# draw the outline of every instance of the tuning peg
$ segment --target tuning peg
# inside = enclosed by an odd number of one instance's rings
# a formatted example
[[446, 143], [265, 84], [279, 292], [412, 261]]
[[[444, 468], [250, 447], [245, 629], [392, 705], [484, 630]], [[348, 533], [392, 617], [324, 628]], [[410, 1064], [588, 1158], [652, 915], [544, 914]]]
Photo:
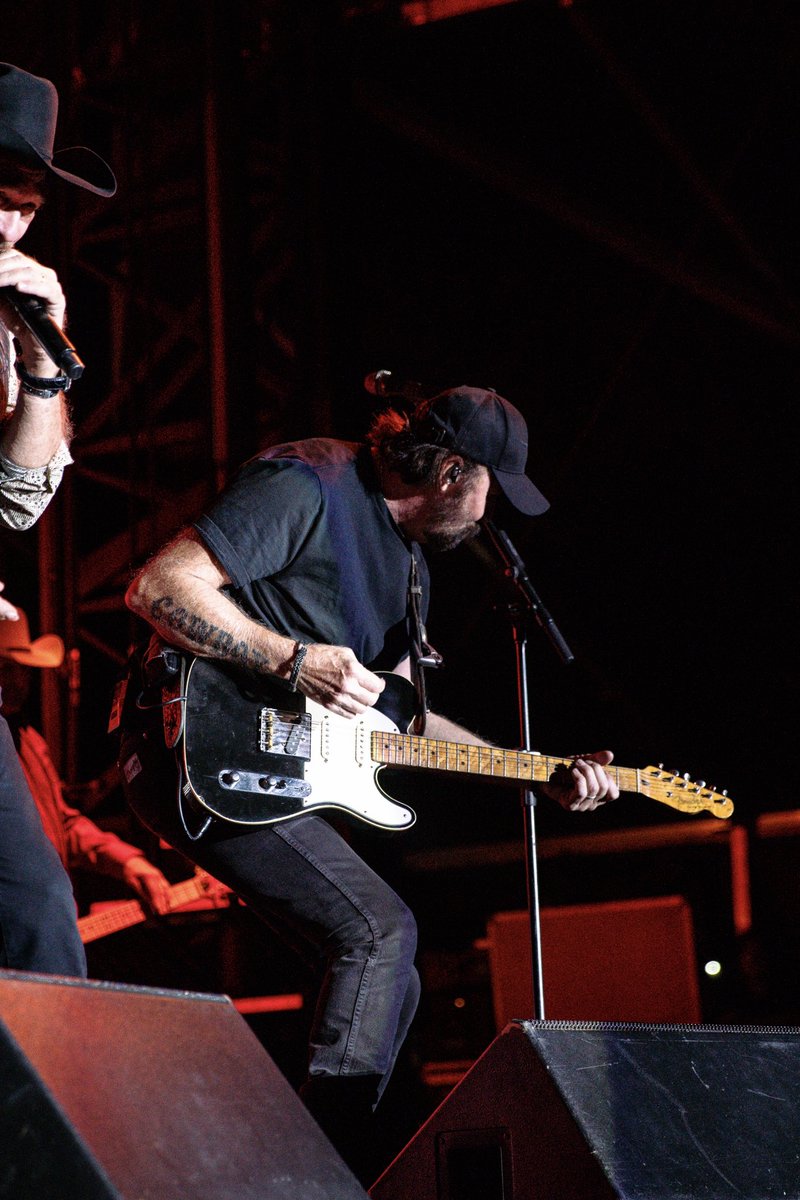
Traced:
[[698, 780], [697, 785], [698, 789], [702, 789], [706, 787], [706, 782], [703, 780]]

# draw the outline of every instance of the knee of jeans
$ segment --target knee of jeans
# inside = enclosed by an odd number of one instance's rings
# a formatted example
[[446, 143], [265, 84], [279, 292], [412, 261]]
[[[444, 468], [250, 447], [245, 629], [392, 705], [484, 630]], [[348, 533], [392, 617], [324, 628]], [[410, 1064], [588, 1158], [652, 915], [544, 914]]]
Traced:
[[419, 974], [415, 967], [412, 966], [409, 975], [403, 1005], [403, 1011], [408, 1014], [408, 1021], [412, 1018], [418, 1006], [421, 995], [421, 982]]
[[388, 956], [396, 960], [413, 961], [417, 945], [417, 926], [412, 911], [392, 892], [381, 904], [373, 905], [369, 911], [360, 911], [356, 919], [352, 919], [338, 929], [336, 939], [337, 951], [360, 949], [369, 956], [379, 948], [382, 958]]
[[37, 888], [37, 903], [41, 914], [46, 912], [49, 922], [53, 923], [66, 919], [71, 925], [77, 917], [77, 910], [72, 885], [68, 874], [64, 871], [57, 873], [51, 873]]
[[71, 937], [74, 930], [77, 912], [71, 885], [65, 873], [63, 879], [56, 875], [39, 874], [26, 880], [27, 892], [25, 902], [16, 908], [13, 920], [16, 938], [25, 939], [29, 936], [57, 939], [66, 933]]
[[417, 944], [417, 924], [412, 912], [402, 901], [398, 900], [386, 918], [382, 931], [382, 940], [384, 944], [389, 943], [396, 947], [397, 954], [411, 962], [416, 954]]

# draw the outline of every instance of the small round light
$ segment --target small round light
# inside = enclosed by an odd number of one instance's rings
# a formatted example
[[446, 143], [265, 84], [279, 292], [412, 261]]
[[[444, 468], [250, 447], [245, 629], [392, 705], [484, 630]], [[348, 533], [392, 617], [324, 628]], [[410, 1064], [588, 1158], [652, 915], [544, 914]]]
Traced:
[[453, 1002], [455, 1007], [459, 1009], [462, 1009], [466, 1007], [466, 1000], [461, 996], [455, 998]]
[[704, 970], [707, 975], [713, 977], [719, 976], [722, 971], [722, 964], [716, 960], [710, 960], [704, 964]]

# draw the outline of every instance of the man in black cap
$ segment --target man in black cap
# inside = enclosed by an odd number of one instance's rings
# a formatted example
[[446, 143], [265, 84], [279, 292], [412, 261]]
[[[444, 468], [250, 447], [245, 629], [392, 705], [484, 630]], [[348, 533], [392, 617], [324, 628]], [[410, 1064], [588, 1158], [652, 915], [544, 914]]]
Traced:
[[[64, 326], [65, 300], [56, 272], [17, 251], [17, 245], [44, 202], [47, 179], [53, 176], [108, 197], [116, 187], [110, 167], [83, 146], [53, 153], [58, 101], [54, 85], [10, 64], [0, 62], [0, 523], [14, 530], [28, 529], [45, 510], [71, 458], [67, 447], [69, 427], [64, 394], [70, 384], [3, 292], [40, 299], [48, 316], [60, 327]], [[22, 970], [81, 976], [86, 973], [85, 958], [75, 923], [75, 908], [69, 880], [44, 832], [23, 776], [6, 722], [0, 717], [0, 965]], [[0, 595], [0, 620], [16, 621], [16, 608]]]
[[[526, 475], [527, 429], [521, 413], [494, 392], [462, 386], [421, 404], [409, 418], [391, 408], [376, 417], [364, 446], [321, 438], [277, 446], [251, 460], [208, 511], [150, 561], [130, 586], [126, 602], [172, 647], [276, 679], [339, 718], [359, 718], [380, 703], [386, 682], [380, 670], [413, 677], [417, 647], [424, 649], [429, 577], [422, 551], [449, 549], [477, 533], [490, 493], [501, 491], [518, 510], [532, 516], [546, 511], [548, 503]], [[241, 895], [272, 929], [312, 958], [324, 976], [311, 1032], [308, 1077], [301, 1094], [344, 1157], [356, 1168], [366, 1135], [362, 1123], [380, 1098], [416, 1008], [420, 985], [415, 969], [416, 925], [406, 905], [324, 818], [308, 813], [259, 827], [197, 813], [187, 778], [161, 777], [156, 746], [165, 744], [158, 693], [137, 696], [136, 711], [151, 703], [158, 727], [122, 738], [120, 764], [129, 801], [144, 823]], [[544, 786], [557, 801], [573, 809], [590, 809], [619, 794], [604, 766], [612, 756], [603, 752], [575, 760], [573, 768]], [[425, 713], [427, 736], [478, 745], [486, 744], [440, 715]], [[160, 657], [151, 642], [147, 681]], [[255, 728], [240, 731], [247, 740], [256, 738]], [[210, 720], [233, 720], [225, 711]]]

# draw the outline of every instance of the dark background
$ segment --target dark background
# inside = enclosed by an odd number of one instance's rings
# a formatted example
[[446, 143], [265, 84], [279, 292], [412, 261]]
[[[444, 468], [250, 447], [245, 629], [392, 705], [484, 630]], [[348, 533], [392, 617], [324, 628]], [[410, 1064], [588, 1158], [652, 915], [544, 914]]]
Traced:
[[[534, 622], [528, 640], [533, 743], [552, 755], [609, 746], [626, 767], [660, 763], [728, 791], [751, 840], [756, 945], [732, 934], [728, 860], [717, 844], [658, 852], [543, 860], [542, 899], [548, 905], [677, 892], [692, 900], [700, 959], [721, 957], [730, 982], [703, 985], [706, 1019], [793, 1019], [797, 894], [794, 842], [760, 837], [759, 816], [795, 808], [797, 416], [797, 11], [790, 3], [586, 3], [515, 3], [413, 27], [402, 22], [402, 5], [215, 6], [215, 88], [222, 110], [222, 233], [235, 325], [228, 342], [233, 465], [267, 440], [266, 433], [360, 436], [373, 410], [361, 379], [382, 367], [432, 393], [458, 382], [493, 387], [523, 410], [531, 430], [529, 471], [553, 505], [536, 521], [498, 513], [576, 659], [566, 668]], [[484, 978], [471, 955], [492, 910], [525, 905], [521, 815], [515, 793], [404, 783], [421, 817], [414, 831], [390, 843], [353, 834], [415, 905], [432, 966], [429, 999], [475, 990], [482, 1017], [448, 1032], [450, 1057], [469, 1057], [486, 1033]], [[2, 56], [67, 84], [79, 69], [100, 98], [72, 135], [111, 155], [152, 140], [153, 153], [184, 153], [174, 114], [191, 99], [196, 64], [189, 6], [166, 3], [150, 26], [133, 3], [126, 45], [139, 47], [144, 77], [109, 72], [120, 37], [110, 23], [105, 64], [101, 29], [82, 4], [68, 6], [66, 57], [44, 41], [49, 6], [31, 4], [28, 28], [7, 39]], [[431, 562], [435, 588], [428, 632], [447, 664], [429, 683], [434, 704], [506, 746], [519, 743], [514, 656], [503, 587], [485, 549], [466, 547]], [[271, 235], [291, 237], [294, 292], [271, 298], [267, 321], [298, 329], [290, 405], [258, 372], [263, 343], [252, 335], [255, 266], [268, 256], [242, 214], [267, 216], [264, 175], [250, 179], [248, 147], [283, 122], [284, 225]], [[536, 822], [542, 838], [696, 821], [628, 794], [614, 806], [584, 819], [541, 804]], [[85, 779], [114, 757], [101, 731], [114, 671], [86, 642], [79, 761]], [[68, 235], [59, 247], [71, 285], [74, 338], [106, 365], [107, 301], [87, 271], [67, 267]], [[185, 289], [201, 286], [204, 258], [173, 229], [170, 242], [151, 236], [125, 261], [141, 278], [175, 271], [174, 246], [191, 266]], [[105, 521], [128, 519], [121, 499], [72, 532], [86, 554]], [[139, 169], [109, 209], [147, 215]], [[448, 1057], [428, 1009], [420, 1057]], [[245, 102], [273, 79], [281, 83], [277, 107]], [[110, 823], [125, 823], [118, 792], [96, 814]], [[81, 393], [88, 408], [102, 400], [102, 371]], [[442, 851], [439, 870], [422, 869], [430, 850]], [[78, 471], [82, 400], [76, 396]], [[453, 870], [445, 851], [466, 850]], [[196, 468], [178, 459], [176, 480]], [[110, 634], [124, 650], [126, 626]], [[272, 34], [278, 49], [258, 58]], [[498, 848], [518, 847], [507, 863]]]
[[[314, 80], [299, 92], [307, 143], [313, 125], [314, 173], [293, 174], [295, 206], [314, 208], [314, 240], [305, 246], [305, 303], [321, 316], [305, 343], [327, 390], [326, 429], [313, 423], [318, 397], [281, 416], [287, 431], [360, 436], [372, 411], [361, 378], [382, 366], [434, 392], [458, 382], [494, 387], [524, 411], [531, 429], [530, 472], [553, 504], [538, 520], [505, 519], [542, 598], [575, 652], [576, 666], [562, 671], [537, 632], [532, 640], [534, 740], [552, 752], [612, 743], [622, 762], [655, 757], [728, 789], [745, 812], [795, 806], [795, 780], [784, 768], [795, 661], [793, 545], [797, 325], [794, 207], [797, 30], [791, 5], [677, 3], [651, 11], [617, 0], [610, 5], [514, 3], [414, 28], [401, 26], [392, 6], [319, 6], [328, 15], [308, 30]], [[517, 740], [506, 633], [493, 619], [491, 578], [467, 548], [433, 565], [438, 580], [429, 632], [448, 654], [437, 692], [508, 744]], [[83, 273], [73, 283], [89, 311], [73, 302], [72, 333], [94, 356], [73, 402], [81, 452], [81, 404], [95, 401], [106, 318]], [[16, 59], [57, 78], [85, 69], [78, 44], [71, 64], [40, 42], [35, 4]], [[269, 397], [253, 388], [228, 398], [235, 425], [231, 466], [256, 448], [246, 413], [268, 407]], [[123, 92], [112, 114], [89, 113], [109, 142], [141, 135]], [[167, 84], [156, 124], [148, 132], [155, 145], [171, 137]], [[55, 232], [44, 216], [27, 244], [44, 255]], [[181, 5], [168, 5], [167, 46], [181, 42]], [[75, 532], [88, 547], [108, 517], [97, 507], [93, 525]], [[230, 194], [238, 174], [222, 179], [226, 204], [253, 202]], [[222, 141], [239, 151], [247, 138], [225, 128]], [[260, 113], [238, 113], [246, 133], [258, 125]], [[129, 205], [123, 186], [104, 214]], [[243, 270], [241, 248], [231, 251], [231, 272]], [[96, 128], [61, 131], [89, 141]], [[194, 246], [197, 280], [203, 280], [201, 248]], [[160, 258], [145, 269], [169, 272], [170, 261]], [[237, 228], [225, 225], [226, 244], [236, 246]]]

